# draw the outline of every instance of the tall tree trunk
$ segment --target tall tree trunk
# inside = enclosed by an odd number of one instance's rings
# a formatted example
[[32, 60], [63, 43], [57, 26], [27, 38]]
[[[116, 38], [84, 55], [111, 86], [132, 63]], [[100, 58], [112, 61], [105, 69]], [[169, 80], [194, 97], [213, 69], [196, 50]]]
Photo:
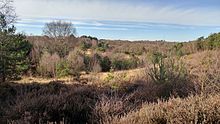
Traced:
[[2, 79], [2, 83], [6, 81], [6, 66], [5, 68], [6, 64], [5, 60], [3, 60], [3, 68]]

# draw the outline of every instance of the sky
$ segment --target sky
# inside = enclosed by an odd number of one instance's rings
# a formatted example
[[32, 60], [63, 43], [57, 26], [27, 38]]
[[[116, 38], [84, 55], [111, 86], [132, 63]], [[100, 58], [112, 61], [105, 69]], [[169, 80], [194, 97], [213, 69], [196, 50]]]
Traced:
[[77, 36], [90, 35], [102, 39], [140, 40], [156, 40], [179, 41], [187, 41], [194, 40], [202, 36], [207, 36], [213, 33], [220, 32], [220, 0], [14, 0], [14, 4], [18, 19], [16, 26], [18, 31], [26, 33], [28, 35], [42, 35], [42, 30], [46, 22], [47, 23], [56, 20], [61, 20], [73, 23], [77, 31]]

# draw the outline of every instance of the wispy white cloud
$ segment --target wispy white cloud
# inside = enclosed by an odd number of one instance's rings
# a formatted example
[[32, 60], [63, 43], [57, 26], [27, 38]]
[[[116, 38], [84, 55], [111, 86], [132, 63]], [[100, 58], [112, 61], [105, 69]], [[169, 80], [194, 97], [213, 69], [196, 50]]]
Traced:
[[[109, 31], [124, 31], [129, 29], [123, 28], [113, 28], [99, 27], [87, 27], [79, 26], [81, 27], [77, 27], [77, 29], [87, 29], [88, 30], [89, 29], [94, 30]], [[44, 28], [42, 26], [38, 25], [33, 25], [27, 24], [29, 25], [23, 24], [16, 24], [16, 26], [26, 28]]]
[[104, 24], [100, 22], [96, 21], [92, 21], [78, 20], [65, 19], [61, 18], [57, 19], [59, 18], [54, 19], [52, 18], [20, 18], [17, 22], [17, 23], [24, 24], [40, 24], [44, 25], [46, 23], [53, 21], [59, 20], [63, 20], [73, 23], [75, 25], [80, 25], [95, 26], [103, 26]]
[[43, 26], [42, 25], [30, 24], [24, 24], [18, 23], [15, 25], [19, 27], [32, 28], [43, 28]]
[[[191, 8], [179, 8], [175, 6], [164, 6], [149, 4], [137, 4], [133, 5], [133, 4], [107, 0], [51, 0], [15, 0], [16, 11], [21, 18], [36, 18], [43, 17], [56, 19], [57, 18], [78, 19], [103, 20], [126, 21], [134, 21], [138, 22], [142, 21], [146, 22], [167, 23], [173, 24], [192, 25], [220, 25], [220, 9]], [[92, 23], [97, 26], [99, 25], [101, 26], [104, 24], [98, 23]], [[73, 22], [76, 24], [80, 24], [82, 22]], [[47, 22], [47, 20], [44, 21]]]
[[17, 23], [24, 23], [28, 24], [37, 23], [47, 23], [51, 21], [51, 19], [47, 18], [49, 19], [43, 18], [45, 19], [41, 19], [29, 18], [19, 18], [17, 21]]
[[[196, 28], [196, 26], [190, 25], [179, 25], [160, 23], [148, 23], [142, 22], [140, 23], [127, 21], [120, 22], [122, 21], [103, 21], [85, 20], [65, 20], [73, 23], [77, 29], [85, 29], [104, 30], [119, 30], [138, 29], [142, 29], [146, 30], [159, 29], [157, 28], [164, 29], [192, 29]], [[16, 26], [23, 27], [28, 27], [43, 28], [43, 27], [45, 23], [53, 21], [55, 19], [43, 18], [30, 18], [32, 19], [24, 18], [26, 19], [22, 19], [17, 22]]]
[[81, 29], [86, 29], [99, 30], [112, 31], [125, 31], [129, 29], [124, 28], [114, 28], [100, 27], [86, 27], [80, 26], [76, 28]]

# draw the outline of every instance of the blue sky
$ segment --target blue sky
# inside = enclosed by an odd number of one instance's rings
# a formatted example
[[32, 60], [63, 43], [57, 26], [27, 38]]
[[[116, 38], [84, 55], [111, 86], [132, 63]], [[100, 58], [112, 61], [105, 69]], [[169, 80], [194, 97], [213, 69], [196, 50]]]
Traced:
[[55, 20], [64, 20], [72, 23], [76, 26], [78, 36], [85, 35], [91, 35], [99, 38], [112, 39], [141, 40], [158, 40], [181, 41], [186, 41], [193, 40], [201, 36], [207, 36], [212, 33], [220, 32], [220, 0], [14, 0], [14, 5], [19, 18], [16, 24], [18, 31], [25, 32], [26, 34], [41, 35], [42, 33], [42, 29], [45, 23]]

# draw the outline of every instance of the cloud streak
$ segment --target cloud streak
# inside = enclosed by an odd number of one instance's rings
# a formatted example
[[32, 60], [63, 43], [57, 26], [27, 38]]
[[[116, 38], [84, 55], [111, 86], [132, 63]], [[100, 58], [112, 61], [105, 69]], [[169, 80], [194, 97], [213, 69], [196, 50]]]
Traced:
[[174, 24], [191, 25], [200, 25], [213, 26], [220, 25], [220, 10], [207, 8], [208, 9], [196, 7], [190, 8], [183, 8], [173, 5], [162, 6], [149, 3], [141, 4], [133, 4], [129, 2], [123, 2], [123, 0], [118, 0], [122, 2], [115, 1], [99, 0], [44, 0], [15, 0], [16, 11], [21, 18], [29, 18], [36, 17], [34, 18], [42, 17], [58, 19], [62, 18], [71, 19], [77, 19], [98, 20], [102, 20], [125, 21], [147, 22], [164, 23]]

